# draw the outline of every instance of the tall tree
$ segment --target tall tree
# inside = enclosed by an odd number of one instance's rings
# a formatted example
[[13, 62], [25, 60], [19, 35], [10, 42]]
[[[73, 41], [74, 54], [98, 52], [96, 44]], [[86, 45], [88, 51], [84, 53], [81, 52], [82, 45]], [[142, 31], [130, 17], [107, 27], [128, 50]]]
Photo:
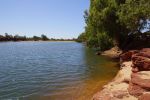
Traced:
[[110, 48], [112, 45], [112, 41], [114, 45], [121, 46], [125, 40], [128, 35], [129, 32], [137, 31], [140, 32], [146, 27], [149, 21], [150, 17], [150, 0], [90, 0], [90, 6], [89, 11], [85, 11], [85, 15], [84, 16], [86, 24], [84, 35], [86, 40], [88, 45], [94, 47], [99, 47], [103, 50]]
[[146, 23], [147, 25], [148, 20], [150, 20], [150, 0], [126, 0], [125, 4], [123, 4], [120, 6], [120, 10], [118, 10], [118, 12], [119, 20], [121, 24], [126, 26], [126, 28], [128, 28], [131, 32], [135, 31], [139, 31], [139, 34], [144, 27]]

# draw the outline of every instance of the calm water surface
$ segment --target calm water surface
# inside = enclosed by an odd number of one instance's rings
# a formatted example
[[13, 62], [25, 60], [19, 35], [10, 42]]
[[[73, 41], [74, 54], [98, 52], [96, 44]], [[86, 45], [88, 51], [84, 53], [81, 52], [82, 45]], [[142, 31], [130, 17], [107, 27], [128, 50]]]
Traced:
[[96, 56], [94, 51], [83, 46], [85, 45], [74, 42], [2, 42], [0, 45], [0, 100], [90, 100], [93, 94], [99, 90], [100, 88], [114, 77], [118, 69], [116, 63], [107, 58], [100, 56]]

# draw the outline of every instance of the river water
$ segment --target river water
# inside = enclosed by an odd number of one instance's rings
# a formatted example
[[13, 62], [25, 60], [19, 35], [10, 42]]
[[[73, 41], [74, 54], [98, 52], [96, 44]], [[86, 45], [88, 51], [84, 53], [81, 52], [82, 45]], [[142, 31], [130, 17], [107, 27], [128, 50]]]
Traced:
[[97, 56], [94, 51], [86, 47], [82, 44], [74, 42], [1, 42], [0, 45], [0, 100], [90, 100], [93, 94], [100, 90], [101, 87], [113, 78], [118, 70], [117, 63], [105, 57], [101, 56]]

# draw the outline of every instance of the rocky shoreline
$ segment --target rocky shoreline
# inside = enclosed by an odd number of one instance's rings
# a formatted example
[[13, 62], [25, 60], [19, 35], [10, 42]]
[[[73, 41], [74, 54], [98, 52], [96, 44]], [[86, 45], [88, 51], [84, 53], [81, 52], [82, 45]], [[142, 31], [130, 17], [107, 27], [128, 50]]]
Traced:
[[115, 78], [113, 80], [103, 87], [104, 88], [93, 96], [92, 100], [150, 100], [150, 48], [143, 48], [145, 49], [137, 50], [132, 50], [124, 53], [120, 55], [120, 64], [121, 66], [119, 71]]

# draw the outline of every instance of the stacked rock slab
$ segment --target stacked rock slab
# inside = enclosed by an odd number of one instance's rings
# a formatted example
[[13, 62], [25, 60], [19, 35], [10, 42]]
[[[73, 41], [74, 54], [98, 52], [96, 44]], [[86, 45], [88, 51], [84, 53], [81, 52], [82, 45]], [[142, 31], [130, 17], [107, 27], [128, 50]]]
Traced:
[[150, 100], [150, 48], [145, 48], [136, 53], [131, 56], [132, 64], [132, 70], [131, 79], [128, 90], [130, 94], [135, 96], [137, 97], [141, 100]]
[[137, 70], [137, 72], [140, 71], [149, 71], [150, 69], [150, 49], [146, 48], [144, 49], [143, 49], [138, 53], [134, 54], [132, 57], [133, 67], [132, 65], [133, 69], [137, 69], [135, 71]]
[[92, 99], [95, 100], [150, 100], [150, 48], [145, 48], [141, 50], [131, 50], [120, 55], [120, 58], [121, 66], [120, 70], [115, 78], [109, 83], [103, 87], [103, 90], [94, 95]]

